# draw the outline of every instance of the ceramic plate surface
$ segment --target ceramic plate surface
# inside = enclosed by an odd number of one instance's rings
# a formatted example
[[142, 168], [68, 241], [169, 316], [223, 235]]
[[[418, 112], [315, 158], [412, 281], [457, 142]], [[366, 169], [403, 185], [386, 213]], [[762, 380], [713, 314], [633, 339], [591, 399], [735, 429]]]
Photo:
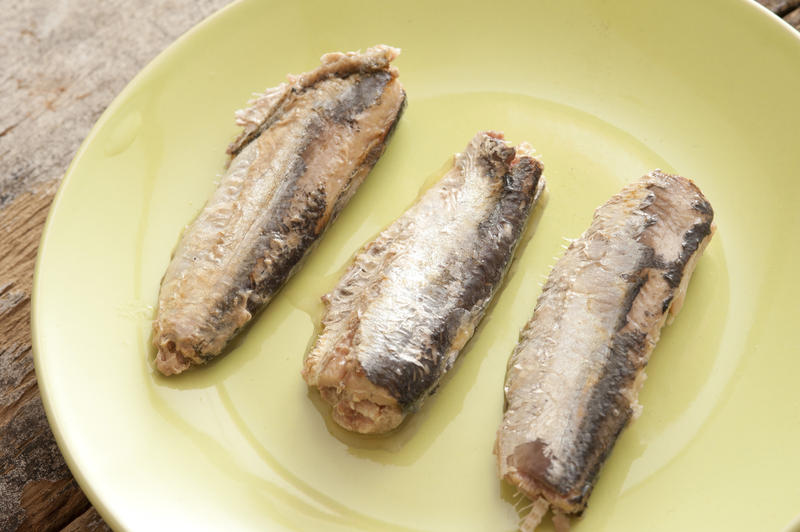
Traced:
[[[797, 281], [800, 181], [800, 38], [757, 4], [729, 0], [535, 2], [304, 2], [237, 2], [180, 39], [137, 76], [102, 116], [75, 158], [50, 213], [40, 251], [35, 282], [33, 317], [37, 375], [50, 421], [70, 467], [102, 515], [115, 527], [128, 530], [513, 531], [525, 505], [496, 476], [492, 445], [502, 412], [505, 363], [565, 240], [578, 237], [589, 224], [593, 210], [624, 185], [656, 167], [694, 178], [715, 207], [718, 230], [698, 267], [683, 309], [654, 352], [641, 398], [644, 414], [623, 433], [600, 475], [586, 514], [574, 527], [583, 530], [781, 530], [800, 512], [800, 387], [800, 351], [796, 339], [800, 285]], [[209, 366], [169, 380], [153, 372], [150, 324], [161, 278], [180, 233], [202, 207], [225, 168], [225, 148], [237, 132], [232, 115], [256, 92], [315, 66], [326, 51], [363, 49], [381, 42], [404, 49], [397, 63], [409, 105], [383, 158], [302, 269], [225, 357]], [[530, 141], [543, 160], [550, 190], [501, 292], [445, 386], [397, 432], [385, 438], [351, 436], [330, 423], [326, 409], [301, 380], [300, 368], [321, 316], [320, 296], [330, 289], [357, 249], [404, 211], [478, 130], [502, 130], [512, 142]]]

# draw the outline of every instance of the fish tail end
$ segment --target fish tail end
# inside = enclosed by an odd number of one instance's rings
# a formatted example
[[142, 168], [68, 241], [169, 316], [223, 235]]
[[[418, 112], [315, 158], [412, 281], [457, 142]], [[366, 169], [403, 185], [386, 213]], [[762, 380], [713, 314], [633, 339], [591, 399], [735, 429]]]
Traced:
[[549, 504], [544, 497], [538, 497], [533, 503], [529, 513], [521, 520], [520, 527], [521, 532], [534, 532], [536, 528], [540, 525], [542, 520], [549, 509]]
[[169, 376], [181, 373], [187, 369], [192, 365], [192, 361], [181, 352], [175, 341], [169, 338], [160, 337], [154, 340], [154, 343], [158, 349], [155, 361], [156, 368], [165, 376]]

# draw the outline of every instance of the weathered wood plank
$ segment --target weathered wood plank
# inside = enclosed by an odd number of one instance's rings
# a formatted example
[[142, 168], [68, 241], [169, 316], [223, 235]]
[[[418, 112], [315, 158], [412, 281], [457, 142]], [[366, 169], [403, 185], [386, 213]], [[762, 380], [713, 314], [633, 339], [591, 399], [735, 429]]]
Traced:
[[0, 426], [0, 530], [59, 530], [88, 508], [89, 503], [72, 477], [60, 453], [46, 419], [35, 378], [30, 340], [30, 297], [35, 257], [41, 231], [55, 188], [54, 183], [39, 186], [35, 191], [22, 194], [0, 211], [0, 318]]
[[[800, 6], [783, 17], [785, 21], [795, 28], [796, 30], [800, 31]], [[800, 4], [800, 0], [798, 0], [798, 4]]]
[[64, 1], [34, 0], [26, 2], [4, 2], [0, 34], [0, 154], [0, 207], [34, 184], [60, 178], [76, 150], [94, 123], [113, 98], [148, 61], [196, 23], [226, 4], [229, 0], [174, 0], [167, 2], [141, 2], [77, 0]]
[[66, 532], [106, 532], [111, 530], [94, 508], [91, 508], [76, 519], [63, 529]]
[[32, 274], [39, 238], [57, 184], [85, 135], [113, 98], [148, 61], [195, 24], [230, 1], [226, 0], [174, 0], [160, 3], [78, 0], [65, 1], [33, 0], [29, 2], [4, 2], [0, 27], [0, 530], [108, 530], [99, 515], [94, 511], [72, 477], [58, 449], [45, 416], [34, 373], [29, 323]]
[[800, 6], [800, 0], [756, 0], [760, 3], [778, 15], [782, 17], [791, 11]]
[[35, 395], [32, 399], [20, 405], [13, 420], [0, 431], [0, 466], [2, 473], [0, 480], [0, 492], [4, 495], [0, 501], [0, 530], [59, 530], [88, 508], [89, 503], [71, 476], [61, 456], [45, 418], [40, 396]]

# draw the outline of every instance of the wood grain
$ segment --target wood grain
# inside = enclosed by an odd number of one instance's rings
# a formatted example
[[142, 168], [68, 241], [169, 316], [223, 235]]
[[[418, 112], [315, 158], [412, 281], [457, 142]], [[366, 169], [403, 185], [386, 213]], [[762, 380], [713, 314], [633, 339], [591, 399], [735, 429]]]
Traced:
[[32, 279], [38, 241], [53, 194], [54, 186], [44, 185], [15, 199], [0, 212], [0, 271], [2, 275], [0, 282], [0, 373], [0, 508], [0, 530], [58, 530], [88, 508], [89, 504], [72, 477], [61, 456], [47, 422], [35, 378], [30, 340], [29, 314]]
[[81, 531], [98, 532], [103, 532], [109, 530], [109, 528], [94, 508], [90, 508], [64, 528], [64, 532], [77, 532]]
[[766, 7], [779, 16], [783, 17], [796, 8], [800, 7], [800, 0], [756, 0], [761, 4]]
[[[799, 7], [786, 14], [783, 18], [785, 21], [795, 28], [796, 30], [800, 31], [800, 7]], [[798, 4], [800, 4], [800, 0], [798, 0]]]
[[800, 32], [800, 0], [756, 0], [777, 15], [783, 18], [786, 22]]

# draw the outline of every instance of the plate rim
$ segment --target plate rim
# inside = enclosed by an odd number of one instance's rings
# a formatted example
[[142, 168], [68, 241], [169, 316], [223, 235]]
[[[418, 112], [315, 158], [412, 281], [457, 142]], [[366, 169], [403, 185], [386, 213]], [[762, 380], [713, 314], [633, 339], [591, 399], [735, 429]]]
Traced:
[[[90, 483], [81, 464], [73, 454], [70, 441], [64, 436], [62, 424], [53, 407], [53, 398], [46, 378], [42, 379], [46, 372], [42, 358], [41, 304], [40, 275], [42, 264], [45, 260], [52, 226], [60, 208], [61, 200], [88, 148], [96, 139], [101, 129], [135, 90], [178, 50], [184, 47], [198, 33], [205, 31], [210, 26], [218, 23], [230, 12], [257, 0], [233, 0], [188, 29], [147, 62], [114, 97], [92, 126], [70, 161], [59, 183], [49, 208], [38, 244], [31, 290], [30, 313], [31, 347], [38, 388], [48, 423], [63, 458], [75, 480], [93, 507], [114, 530], [126, 529], [113, 512], [105, 496]], [[731, 6], [737, 3], [744, 9], [750, 9], [753, 15], [747, 15], [773, 21], [771, 31], [791, 36], [800, 51], [800, 31], [756, 0], [736, 0]], [[787, 531], [800, 524], [800, 514], [787, 524]]]

